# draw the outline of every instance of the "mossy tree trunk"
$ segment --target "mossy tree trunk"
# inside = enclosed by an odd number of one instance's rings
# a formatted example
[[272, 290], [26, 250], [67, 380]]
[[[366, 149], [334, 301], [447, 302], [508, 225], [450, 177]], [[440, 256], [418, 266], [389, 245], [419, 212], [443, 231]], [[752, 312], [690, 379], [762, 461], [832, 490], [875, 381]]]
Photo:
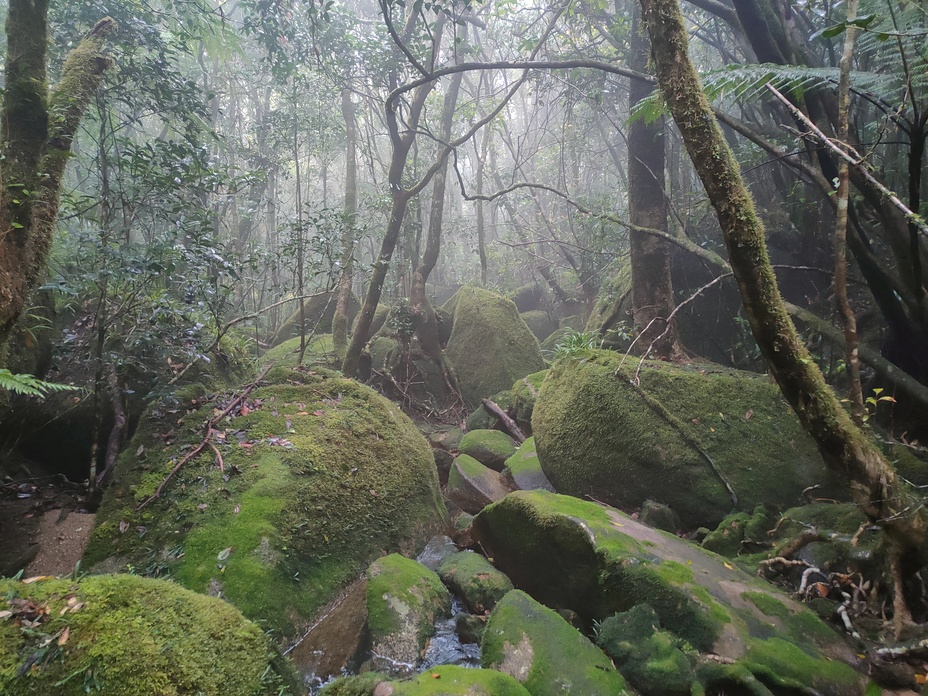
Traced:
[[0, 193], [0, 365], [5, 362], [6, 345], [31, 293], [39, 283], [45, 270], [59, 208], [61, 182], [75, 132], [110, 63], [101, 53], [106, 35], [116, 28], [115, 22], [108, 18], [101, 20], [66, 58], [59, 82], [49, 95], [46, 77], [47, 14], [48, 0], [11, 0], [7, 20], [6, 90], [3, 99], [0, 155], [2, 159], [2, 189]]
[[[632, 229], [630, 233], [630, 247], [634, 325], [640, 337], [636, 344], [639, 351], [670, 360], [679, 359], [682, 354], [674, 321], [668, 327], [667, 320], [675, 306], [671, 276], [670, 245], [664, 239]], [[628, 134], [628, 194], [629, 220], [632, 225], [666, 231], [668, 210], [664, 179], [665, 169], [665, 122], [663, 118], [647, 124], [642, 117], [631, 121]], [[640, 72], [647, 72], [649, 43], [641, 22], [640, 11], [635, 5], [630, 39], [631, 49], [629, 67]], [[629, 107], [652, 94], [655, 87], [641, 80], [629, 79]]]
[[897, 548], [907, 554], [924, 554], [928, 535], [928, 511], [907, 489], [871, 441], [853, 423], [830, 388], [796, 332], [778, 288], [765, 246], [765, 231], [733, 157], [704, 94], [688, 54], [688, 40], [678, 0], [640, 0], [652, 44], [652, 54], [661, 91], [679, 129], [690, 156], [716, 212], [725, 237], [730, 263], [741, 293], [744, 308], [756, 340], [775, 379], [806, 430], [813, 436], [827, 465], [845, 478], [852, 496], [866, 514], [881, 525]]

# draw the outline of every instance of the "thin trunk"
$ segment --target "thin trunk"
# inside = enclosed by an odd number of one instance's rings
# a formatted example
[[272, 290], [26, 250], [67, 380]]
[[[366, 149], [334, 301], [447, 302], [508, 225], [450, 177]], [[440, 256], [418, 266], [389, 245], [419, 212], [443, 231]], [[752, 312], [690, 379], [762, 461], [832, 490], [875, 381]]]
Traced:
[[341, 241], [342, 251], [341, 270], [338, 285], [338, 296], [332, 324], [334, 352], [339, 359], [344, 358], [348, 343], [348, 310], [351, 300], [355, 246], [354, 242], [357, 207], [357, 127], [355, 109], [349, 88], [344, 86], [341, 95], [341, 108], [346, 130], [346, 157], [345, 190], [342, 237]]
[[692, 160], [718, 216], [748, 319], [758, 344], [782, 392], [817, 445], [827, 465], [846, 481], [853, 499], [869, 517], [881, 525], [894, 544], [907, 553], [923, 555], [928, 539], [928, 513], [907, 489], [871, 441], [853, 423], [828, 385], [795, 330], [778, 289], [765, 244], [765, 231], [733, 157], [704, 94], [688, 54], [688, 40], [677, 0], [640, 0], [652, 42], [652, 53], [662, 93], [678, 126]]
[[[475, 201], [476, 209], [476, 217], [478, 252], [481, 270], [481, 287], [486, 287], [487, 282], [488, 264], [486, 249], [485, 210], [485, 202], [481, 200]], [[492, 128], [488, 126], [484, 131], [477, 157], [477, 165], [475, 175], [477, 196], [482, 196], [484, 191], [484, 177]]]
[[[668, 326], [667, 320], [675, 306], [671, 277], [670, 246], [664, 239], [632, 230], [630, 236], [633, 314], [635, 327], [640, 337], [637, 344], [643, 352], [665, 359], [676, 360], [683, 356], [674, 322]], [[649, 124], [642, 117], [630, 122], [628, 137], [628, 194], [629, 220], [632, 224], [667, 232], [667, 199], [665, 193], [665, 125], [663, 117]], [[647, 72], [649, 44], [640, 21], [640, 11], [635, 7], [632, 26], [630, 67], [640, 72]], [[650, 96], [655, 89], [643, 81], [631, 79], [629, 83], [629, 107]]]
[[[838, 169], [837, 210], [834, 242], [835, 268], [834, 280], [836, 304], [844, 325], [845, 343], [845, 352], [850, 391], [850, 401], [855, 424], [860, 427], [865, 419], [865, 414], [860, 375], [856, 318], [850, 305], [847, 292], [847, 235], [849, 192], [849, 167], [847, 162], [840, 160]], [[847, 26], [843, 53], [840, 63], [837, 134], [839, 145], [847, 144], [849, 133], [850, 74], [857, 28], [852, 23], [856, 18], [859, 0], [847, 0]]]
[[300, 155], [298, 133], [298, 125], [294, 121], [293, 132], [293, 146], [295, 169], [295, 201], [297, 217], [296, 260], [297, 290], [299, 298], [299, 313], [300, 349], [297, 363], [302, 364], [306, 347], [305, 309], [304, 290], [304, 237], [303, 222], [301, 176]]

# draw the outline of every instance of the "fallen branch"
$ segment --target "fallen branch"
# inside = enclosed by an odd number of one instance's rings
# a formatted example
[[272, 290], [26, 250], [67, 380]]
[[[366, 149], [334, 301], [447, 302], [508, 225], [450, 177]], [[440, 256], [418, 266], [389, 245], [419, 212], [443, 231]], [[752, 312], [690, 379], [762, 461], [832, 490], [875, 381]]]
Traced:
[[522, 444], [526, 440], [526, 436], [516, 423], [507, 413], [491, 400], [485, 398], [480, 401], [485, 409], [500, 420], [509, 434], [515, 439], [518, 444]]
[[140, 511], [160, 496], [165, 487], [181, 468], [187, 463], [198, 456], [208, 446], [212, 447], [211, 439], [214, 426], [233, 411], [236, 407], [242, 403], [249, 393], [255, 389], [271, 368], [268, 367], [234, 399], [230, 403], [221, 413], [206, 423], [206, 435], [196, 447], [181, 458], [159, 485], [154, 493], [137, 507], [135, 511]]

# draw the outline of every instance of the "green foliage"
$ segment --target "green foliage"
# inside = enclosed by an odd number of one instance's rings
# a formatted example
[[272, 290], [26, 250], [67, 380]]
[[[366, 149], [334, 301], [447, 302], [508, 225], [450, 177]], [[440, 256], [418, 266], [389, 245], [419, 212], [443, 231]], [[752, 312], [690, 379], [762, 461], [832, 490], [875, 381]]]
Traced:
[[551, 359], [556, 360], [562, 358], [573, 357], [593, 349], [599, 348], [603, 341], [598, 332], [592, 331], [583, 331], [567, 330], [556, 343], [551, 353]]
[[7, 369], [0, 369], [0, 389], [27, 396], [44, 397], [51, 393], [58, 392], [80, 390], [76, 386], [45, 381], [28, 374], [13, 374]]

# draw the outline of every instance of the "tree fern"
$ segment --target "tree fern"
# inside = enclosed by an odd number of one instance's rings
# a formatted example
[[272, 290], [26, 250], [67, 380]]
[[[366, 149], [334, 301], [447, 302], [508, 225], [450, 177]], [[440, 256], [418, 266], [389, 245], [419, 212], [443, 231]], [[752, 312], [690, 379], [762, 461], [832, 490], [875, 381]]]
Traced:
[[71, 391], [79, 390], [76, 386], [44, 381], [27, 374], [14, 374], [6, 369], [0, 369], [0, 389], [23, 395], [42, 397], [54, 392]]

